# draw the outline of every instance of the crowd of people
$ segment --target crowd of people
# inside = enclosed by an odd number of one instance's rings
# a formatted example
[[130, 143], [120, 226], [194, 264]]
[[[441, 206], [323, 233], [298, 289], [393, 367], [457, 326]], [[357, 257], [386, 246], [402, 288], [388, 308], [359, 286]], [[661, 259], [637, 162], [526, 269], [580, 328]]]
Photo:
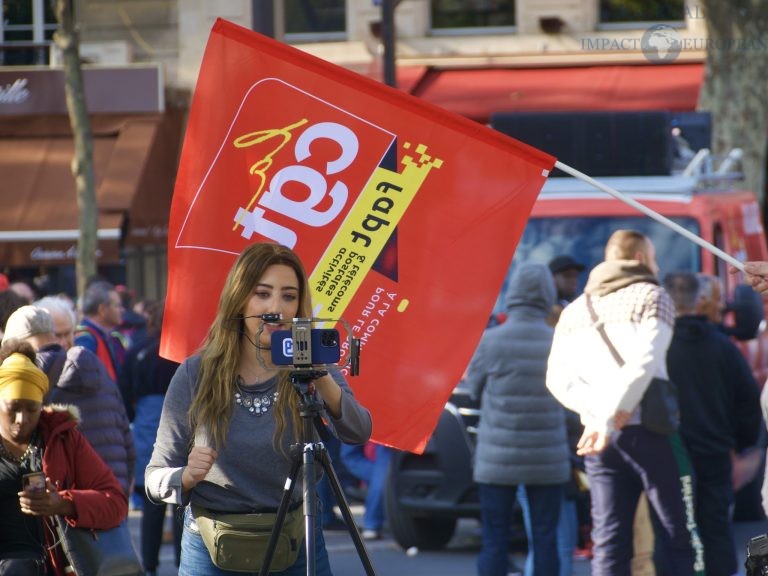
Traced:
[[[731, 534], [734, 454], [765, 442], [758, 385], [747, 362], [722, 327], [722, 286], [716, 277], [677, 271], [660, 280], [653, 242], [638, 232], [620, 229], [607, 240], [604, 261], [590, 271], [581, 295], [578, 289], [585, 266], [566, 254], [545, 265], [526, 263], [518, 266], [507, 290], [504, 320], [486, 331], [466, 372], [466, 382], [482, 407], [473, 472], [480, 498], [482, 546], [477, 562], [479, 576], [507, 576], [509, 536], [515, 506], [522, 507], [529, 548], [525, 576], [569, 576], [576, 545], [591, 545], [594, 576], [629, 576], [635, 549], [638, 507], [644, 493], [651, 519], [655, 574], [729, 576], [738, 570]], [[58, 515], [71, 526], [107, 530], [125, 521], [130, 506], [141, 510], [141, 560], [147, 575], [156, 573], [167, 514], [171, 514], [176, 566], [185, 575], [230, 574], [259, 567], [260, 553], [221, 554], [217, 542], [228, 537], [220, 519], [237, 526], [249, 524], [252, 514], [275, 514], [294, 461], [290, 449], [303, 438], [302, 402], [287, 374], [271, 363], [270, 334], [288, 326], [280, 319], [310, 316], [311, 304], [305, 269], [293, 250], [262, 242], [247, 247], [235, 261], [223, 287], [216, 316], [199, 351], [179, 365], [159, 355], [164, 302], [133, 302], [133, 293], [99, 278], [91, 282], [76, 303], [65, 294], [38, 297], [27, 283], [14, 283], [0, 293], [0, 574], [65, 574], [68, 560], [54, 538], [50, 519]], [[313, 375], [309, 388], [320, 403], [326, 442], [350, 491], [365, 486], [362, 534], [367, 539], [380, 538], [385, 525], [383, 495], [391, 449], [371, 443], [371, 413], [356, 400], [340, 371], [331, 366], [325, 375]], [[287, 545], [272, 558], [280, 575], [305, 574], [309, 560], [302, 544], [301, 494], [295, 493], [282, 531]], [[675, 382], [680, 426], [670, 433], [654, 431], [646, 422], [642, 407], [645, 393], [654, 380]], [[316, 574], [332, 574], [322, 531], [340, 527], [333, 496], [321, 480], [313, 537]], [[750, 262], [745, 264], [746, 281], [758, 292], [768, 292], [768, 263]], [[37, 489], [24, 483], [27, 475], [43, 472], [46, 487]], [[591, 526], [590, 542], [584, 542], [583, 525]]]
[[[110, 480], [115, 482], [125, 505], [116, 521], [92, 523], [86, 507], [68, 508], [63, 515], [71, 525], [100, 529], [113, 527], [125, 520], [132, 494], [143, 488], [143, 471], [154, 443], [154, 434], [165, 390], [154, 388], [160, 399], [152, 406], [142, 402], [136, 390], [154, 387], [155, 371], [145, 372], [132, 379], [133, 360], [151, 341], [125, 320], [128, 315], [122, 296], [130, 291], [96, 278], [87, 287], [78, 306], [67, 294], [47, 295], [39, 299], [30, 285], [16, 282], [0, 293], [0, 322], [2, 326], [2, 346], [0, 356], [26, 354], [46, 383], [40, 400], [29, 404], [30, 422], [37, 410], [46, 421], [48, 411], [64, 414], [55, 418], [77, 426], [77, 447], [88, 445], [69, 465], [88, 467], [92, 452], [97, 454], [95, 467], [103, 476], [106, 469]], [[36, 546], [0, 539], [0, 574], [24, 574], [22, 564], [29, 565], [29, 573], [64, 574], [67, 560], [58, 547], [41, 539]], [[154, 574], [157, 569], [162, 538], [165, 507], [161, 519], [148, 507], [142, 518], [141, 558], [147, 574]], [[67, 489], [88, 490], [89, 486], [77, 481], [76, 473], [57, 481], [43, 457], [29, 467], [52, 477], [56, 493], [68, 502]], [[44, 435], [28, 444], [14, 444], [13, 434], [15, 425], [11, 423], [8, 433], [3, 429], [2, 439], [3, 453], [13, 454], [22, 448], [26, 451], [33, 447], [41, 453], [51, 450]], [[50, 515], [34, 513], [39, 519], [26, 519], [40, 534], [49, 535]], [[132, 314], [155, 331], [154, 336], [159, 337], [159, 325], [151, 313]], [[9, 483], [3, 506], [14, 508], [12, 501], [19, 489], [12, 490]], [[142, 310], [162, 310], [162, 304], [145, 301], [139, 305]], [[155, 411], [155, 427], [148, 438], [145, 423]], [[13, 417], [24, 427], [25, 417]], [[0, 412], [6, 413], [6, 403], [0, 406]]]
[[[507, 289], [505, 321], [485, 332], [468, 369], [467, 382], [482, 406], [473, 474], [479, 486], [483, 545], [477, 561], [480, 576], [506, 576], [511, 570], [506, 550], [514, 505], [522, 507], [529, 547], [525, 576], [569, 576], [580, 520], [565, 495], [574, 478], [571, 469], [587, 473], [593, 576], [628, 576], [644, 569], [637, 563], [648, 562], [649, 572], [662, 576], [697, 575], [730, 576], [739, 570], [732, 535], [735, 454], [764, 445], [765, 425], [760, 411], [759, 386], [746, 360], [723, 327], [722, 285], [717, 277], [687, 272], [669, 273], [661, 280], [652, 240], [633, 230], [618, 230], [606, 242], [604, 261], [591, 270], [580, 296], [577, 289], [584, 266], [568, 255], [556, 256], [548, 265], [524, 264], [517, 267]], [[663, 432], [651, 425], [643, 400], [652, 381], [672, 382], [676, 387], [680, 424]], [[768, 291], [768, 263], [746, 263], [747, 281], [758, 291]], [[650, 541], [648, 558], [641, 558], [642, 541]], [[650, 520], [646, 527], [638, 520], [645, 506]]]
[[[292, 463], [289, 453], [301, 430], [300, 406], [286, 373], [272, 364], [268, 346], [272, 331], [286, 326], [261, 320], [262, 314], [277, 314], [284, 319], [310, 315], [311, 305], [305, 269], [293, 251], [273, 244], [256, 244], [245, 250], [234, 265], [222, 293], [219, 312], [201, 352], [180, 365], [159, 356], [164, 301], [133, 302], [131, 291], [98, 278], [89, 283], [77, 303], [64, 294], [38, 298], [30, 284], [13, 283], [0, 292], [0, 323], [2, 339], [0, 374], [0, 507], [9, 513], [0, 522], [0, 574], [64, 574], [68, 558], [50, 537], [51, 516], [62, 516], [71, 526], [110, 529], [126, 519], [129, 506], [141, 511], [141, 560], [147, 575], [156, 574], [167, 515], [170, 510], [176, 564], [180, 573], [205, 575], [231, 572], [209, 553], [207, 535], [197, 529], [209, 518], [223, 513], [275, 511]], [[360, 448], [360, 458], [350, 453], [336, 456], [350, 487], [364, 485], [367, 508], [363, 537], [380, 538], [383, 523], [383, 488], [388, 450], [382, 447], [378, 460], [372, 456], [379, 449], [368, 442], [371, 431], [371, 415], [355, 399], [339, 370], [334, 368], [312, 381], [331, 438], [340, 446]], [[322, 509], [316, 528], [317, 574], [331, 573], [322, 536], [323, 530], [340, 526], [323, 524], [320, 518], [334, 516], [334, 495], [317, 500]], [[79, 468], [75, 471], [47, 465], [60, 436], [83, 452], [67, 465]], [[300, 542], [293, 542], [289, 562], [276, 557], [281, 574], [305, 574], [307, 560]], [[100, 491], [110, 497], [119, 490], [119, 499], [96, 516], [77, 491]], [[45, 496], [29, 493], [21, 484], [29, 471], [43, 472], [47, 478]], [[28, 529], [21, 537], [10, 537], [19, 518]], [[92, 457], [98, 464], [80, 471]], [[256, 452], [259, 458], [243, 458], [243, 454]], [[292, 511], [303, 496], [298, 490]], [[56, 424], [53, 437], [49, 420]]]

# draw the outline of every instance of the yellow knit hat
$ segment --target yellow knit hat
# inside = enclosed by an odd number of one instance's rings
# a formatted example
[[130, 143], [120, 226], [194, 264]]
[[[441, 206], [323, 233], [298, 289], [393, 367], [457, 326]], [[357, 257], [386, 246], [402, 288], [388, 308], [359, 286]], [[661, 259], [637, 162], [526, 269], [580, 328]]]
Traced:
[[26, 356], [20, 353], [13, 353], [4, 360], [0, 367], [0, 399], [7, 400], [29, 400], [41, 402], [48, 390], [49, 386], [48, 376], [41, 370]]

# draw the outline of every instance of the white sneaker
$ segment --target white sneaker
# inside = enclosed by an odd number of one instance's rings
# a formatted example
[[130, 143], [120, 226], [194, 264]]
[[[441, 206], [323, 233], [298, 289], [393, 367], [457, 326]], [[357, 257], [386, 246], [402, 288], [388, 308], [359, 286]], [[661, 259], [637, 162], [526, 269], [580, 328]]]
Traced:
[[361, 534], [362, 538], [365, 540], [377, 540], [381, 538], [381, 535], [379, 531], [375, 530], [368, 529], [364, 529]]

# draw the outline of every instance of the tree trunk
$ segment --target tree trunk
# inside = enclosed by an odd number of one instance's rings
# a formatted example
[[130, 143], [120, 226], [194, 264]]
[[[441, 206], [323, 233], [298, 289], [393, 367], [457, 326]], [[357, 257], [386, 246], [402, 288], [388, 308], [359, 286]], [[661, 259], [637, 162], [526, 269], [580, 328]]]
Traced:
[[77, 202], [79, 211], [79, 238], [76, 264], [77, 294], [83, 294], [88, 278], [96, 274], [97, 232], [98, 228], [94, 173], [93, 168], [93, 141], [90, 121], [85, 100], [84, 85], [80, 63], [78, 34], [75, 28], [72, 0], [53, 0], [58, 27], [54, 35], [54, 42], [62, 50], [65, 78], [66, 100], [74, 142], [75, 153], [71, 167], [76, 185]]
[[766, 138], [768, 134], [768, 55], [768, 0], [701, 0], [708, 33], [705, 79], [699, 99], [699, 109], [711, 112], [713, 124], [712, 149], [715, 154], [727, 154], [734, 146], [743, 149], [743, 165], [746, 186], [757, 194], [762, 206], [765, 199]]

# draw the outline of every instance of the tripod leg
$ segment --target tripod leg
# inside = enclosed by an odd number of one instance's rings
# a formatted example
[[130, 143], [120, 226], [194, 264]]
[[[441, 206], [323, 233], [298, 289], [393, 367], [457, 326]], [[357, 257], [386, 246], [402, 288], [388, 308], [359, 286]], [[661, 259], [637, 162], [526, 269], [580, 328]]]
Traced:
[[304, 445], [303, 454], [303, 477], [305, 533], [306, 558], [307, 562], [307, 576], [314, 576], [316, 573], [316, 533], [315, 518], [317, 506], [315, 466], [315, 450], [319, 445], [309, 443]]
[[367, 576], [375, 576], [375, 571], [361, 535], [358, 531], [350, 509], [333, 466], [324, 446], [319, 452], [319, 459], [331, 485], [344, 520]]
[[298, 470], [301, 465], [301, 461], [297, 455], [293, 459], [278, 509], [275, 522], [267, 546], [263, 563], [259, 572], [259, 576], [268, 576], [274, 553], [278, 540], [290, 503], [291, 496], [295, 487], [296, 479], [298, 475]]

